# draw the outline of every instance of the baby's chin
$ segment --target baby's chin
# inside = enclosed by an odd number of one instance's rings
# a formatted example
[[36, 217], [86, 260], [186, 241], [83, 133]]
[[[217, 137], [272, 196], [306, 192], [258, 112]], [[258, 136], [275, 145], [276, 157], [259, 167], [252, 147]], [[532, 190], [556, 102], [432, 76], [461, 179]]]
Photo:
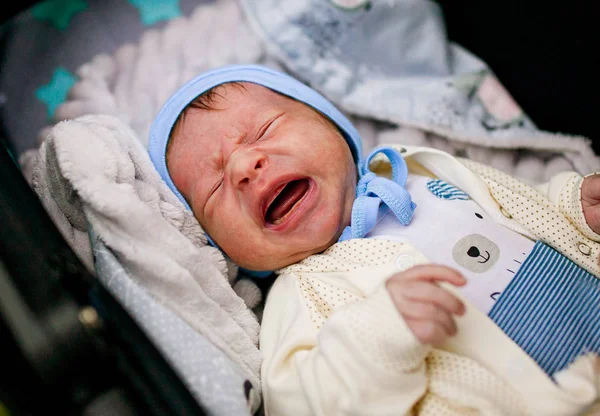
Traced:
[[[236, 264], [244, 269], [256, 271], [272, 271], [280, 269], [299, 262], [312, 255], [320, 253], [327, 249], [336, 242], [339, 236], [337, 236], [329, 242], [321, 246], [316, 246], [309, 249], [297, 252], [291, 252], [287, 253], [275, 252], [268, 253], [262, 252], [260, 257], [253, 255], [247, 258], [243, 257], [230, 256], [230, 259]], [[260, 252], [264, 247], [255, 249], [254, 253]]]
[[298, 262], [310, 256], [310, 255], [318, 253], [319, 251], [307, 253], [299, 253], [292, 256], [283, 258], [281, 257], [278, 258], [274, 255], [267, 259], [257, 259], [255, 258], [246, 260], [244, 259], [237, 259], [239, 260], [232, 259], [237, 265], [247, 270], [260, 271], [271, 271], [278, 270]]
[[230, 241], [231, 245], [225, 244], [220, 245], [218, 240], [216, 242], [230, 259], [237, 265], [247, 270], [260, 271], [277, 270], [299, 262], [312, 255], [321, 253], [336, 243], [344, 230], [345, 225], [336, 220], [328, 224], [320, 223], [317, 228], [309, 228], [299, 235], [291, 235], [286, 238], [269, 239], [269, 238], [246, 240], [248, 242], [243, 247]]

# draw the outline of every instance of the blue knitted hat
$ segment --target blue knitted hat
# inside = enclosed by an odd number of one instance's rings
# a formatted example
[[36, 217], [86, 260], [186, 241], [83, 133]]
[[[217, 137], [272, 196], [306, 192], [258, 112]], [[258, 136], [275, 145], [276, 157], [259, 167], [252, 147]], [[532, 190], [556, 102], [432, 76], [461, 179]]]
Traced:
[[166, 156], [166, 151], [172, 128], [181, 113], [196, 97], [217, 86], [229, 82], [250, 82], [266, 87], [310, 106], [330, 119], [339, 129], [349, 146], [355, 161], [358, 162], [362, 156], [362, 149], [361, 140], [358, 132], [348, 119], [325, 98], [309, 87], [286, 74], [259, 65], [233, 65], [215, 69], [204, 73], [189, 82], [176, 92], [165, 104], [151, 126], [148, 151], [151, 159], [161, 177], [188, 209], [191, 209], [184, 198], [174, 184], [167, 169]]

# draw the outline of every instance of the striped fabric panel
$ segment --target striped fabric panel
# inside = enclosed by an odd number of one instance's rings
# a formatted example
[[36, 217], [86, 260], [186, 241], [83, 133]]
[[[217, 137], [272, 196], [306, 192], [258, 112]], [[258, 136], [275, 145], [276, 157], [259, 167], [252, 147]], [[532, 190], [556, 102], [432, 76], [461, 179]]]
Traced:
[[577, 357], [588, 352], [600, 353], [600, 280], [545, 244], [538, 242], [498, 301], [489, 313], [490, 318], [513, 340], [524, 350], [550, 375], [565, 368]]
[[470, 199], [468, 195], [463, 191], [451, 185], [444, 181], [439, 179], [429, 180], [427, 183], [427, 187], [433, 194], [439, 198], [448, 199], [453, 199], [466, 200]]

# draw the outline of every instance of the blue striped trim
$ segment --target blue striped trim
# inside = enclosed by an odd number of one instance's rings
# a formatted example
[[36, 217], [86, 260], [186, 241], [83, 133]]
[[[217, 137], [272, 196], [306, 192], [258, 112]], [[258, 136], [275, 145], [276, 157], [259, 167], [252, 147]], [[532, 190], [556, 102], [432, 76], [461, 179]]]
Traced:
[[513, 340], [524, 350], [550, 375], [565, 368], [580, 355], [589, 352], [600, 353], [600, 280], [545, 244], [538, 242], [500, 298], [489, 313], [490, 318]]
[[438, 179], [432, 179], [427, 182], [427, 188], [437, 197], [443, 199], [447, 199], [452, 200], [457, 199], [462, 200], [466, 200], [470, 199], [468, 195], [463, 191], [453, 186], [442, 180]]

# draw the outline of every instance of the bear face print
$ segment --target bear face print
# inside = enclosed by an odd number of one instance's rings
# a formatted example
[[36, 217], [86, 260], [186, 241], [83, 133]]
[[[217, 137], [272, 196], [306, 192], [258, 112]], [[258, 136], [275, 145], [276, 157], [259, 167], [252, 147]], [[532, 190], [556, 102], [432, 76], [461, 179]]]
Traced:
[[464, 191], [444, 181], [416, 175], [409, 175], [406, 187], [417, 207], [412, 221], [408, 226], [403, 225], [391, 214], [384, 215], [378, 223], [370, 236], [403, 242], [412, 245], [432, 263], [446, 265], [455, 269], [466, 277], [468, 283], [458, 290], [480, 310], [487, 313], [512, 279], [534, 246], [535, 242], [499, 224]]
[[454, 246], [452, 252], [453, 259], [457, 264], [474, 273], [482, 273], [490, 269], [498, 260], [500, 256], [500, 249], [496, 244], [486, 237], [480, 234], [470, 234], [460, 239]]

